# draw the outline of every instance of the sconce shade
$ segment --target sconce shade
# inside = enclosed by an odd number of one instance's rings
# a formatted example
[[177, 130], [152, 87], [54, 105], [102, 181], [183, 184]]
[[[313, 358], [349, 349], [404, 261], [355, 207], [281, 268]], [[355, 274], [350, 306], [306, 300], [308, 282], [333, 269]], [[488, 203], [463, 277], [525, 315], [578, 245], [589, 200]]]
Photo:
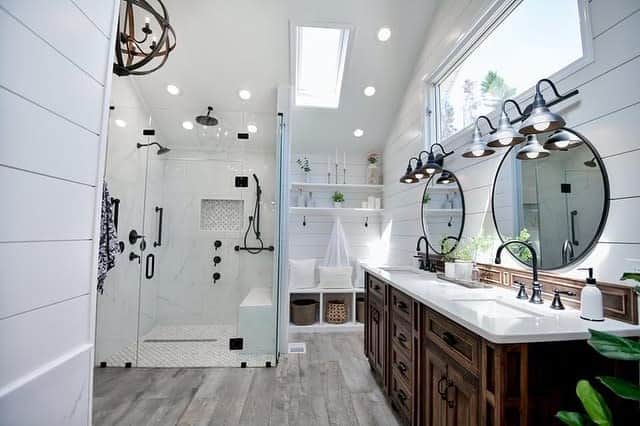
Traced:
[[549, 156], [550, 152], [545, 149], [539, 142], [535, 134], [529, 134], [526, 138], [526, 144], [518, 151], [517, 158], [521, 160], [534, 160], [544, 158]]
[[487, 146], [497, 148], [507, 147], [519, 144], [525, 140], [524, 136], [513, 128], [505, 111], [503, 109], [499, 123], [498, 129], [495, 133], [487, 135]]
[[[411, 160], [410, 158], [405, 174], [400, 178], [400, 182], [403, 183], [408, 184], [415, 183], [419, 182], [419, 180], [415, 175], [411, 166]], [[411, 159], [415, 159], [417, 158], [413, 158]]]
[[455, 182], [455, 179], [451, 173], [447, 171], [443, 171], [440, 177], [436, 180], [436, 184], [449, 184]]
[[548, 150], [565, 151], [576, 147], [582, 144], [582, 140], [576, 135], [564, 129], [560, 129], [553, 133], [547, 140], [544, 145], [544, 148]]
[[438, 154], [438, 159], [432, 154], [434, 153], [429, 153], [427, 163], [419, 170], [426, 176], [430, 176], [442, 170], [441, 163], [442, 165], [442, 156]]
[[561, 116], [550, 111], [541, 92], [541, 88], [542, 83], [547, 83], [552, 89], [557, 97], [562, 98], [552, 81], [545, 79], [541, 79], [536, 85], [536, 91], [534, 100], [531, 106], [532, 112], [522, 124], [518, 132], [526, 135], [531, 134], [535, 134], [552, 131], [556, 130], [565, 126], [566, 122]]
[[463, 157], [468, 158], [476, 158], [488, 156], [494, 153], [495, 150], [488, 148], [485, 144], [482, 137], [481, 133], [479, 129], [476, 124], [474, 131], [473, 141], [467, 150], [462, 154]]

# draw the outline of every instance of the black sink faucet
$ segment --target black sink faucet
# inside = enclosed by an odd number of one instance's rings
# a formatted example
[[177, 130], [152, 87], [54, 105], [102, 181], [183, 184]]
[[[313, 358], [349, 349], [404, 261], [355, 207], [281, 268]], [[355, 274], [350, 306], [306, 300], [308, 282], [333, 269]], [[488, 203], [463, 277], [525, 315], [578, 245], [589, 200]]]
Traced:
[[542, 294], [542, 288], [538, 280], [538, 256], [533, 246], [529, 243], [518, 240], [509, 240], [500, 245], [496, 251], [495, 264], [501, 264], [501, 252], [506, 246], [514, 244], [519, 244], [524, 246], [530, 251], [532, 258], [533, 281], [532, 286], [532, 294], [529, 300], [530, 303], [541, 304], [543, 303]]
[[[417, 253], [416, 258], [420, 259], [420, 265], [419, 269], [434, 272], [435, 266], [431, 264], [429, 256], [429, 246], [427, 238], [423, 235], [418, 239], [416, 247], [416, 251]], [[421, 243], [423, 240], [425, 243], [425, 250], [424, 255], [421, 251]]]

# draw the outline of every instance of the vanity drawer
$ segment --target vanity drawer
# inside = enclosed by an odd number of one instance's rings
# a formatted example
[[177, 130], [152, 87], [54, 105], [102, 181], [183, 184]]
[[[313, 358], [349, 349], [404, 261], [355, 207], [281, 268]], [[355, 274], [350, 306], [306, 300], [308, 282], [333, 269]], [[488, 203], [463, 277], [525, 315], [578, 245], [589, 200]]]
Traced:
[[380, 300], [384, 301], [385, 292], [386, 286], [382, 281], [376, 278], [371, 275], [368, 275], [368, 282], [367, 284], [369, 293], [376, 296], [380, 298]]
[[413, 303], [412, 298], [408, 296], [394, 288], [391, 288], [391, 308], [393, 313], [399, 317], [405, 319], [408, 323], [412, 324], [413, 312]]
[[391, 364], [392, 374], [404, 382], [408, 389], [413, 390], [414, 374], [413, 364], [410, 359], [404, 351], [398, 349], [396, 345], [392, 345], [391, 356]]
[[412, 331], [409, 323], [396, 315], [391, 315], [391, 340], [392, 344], [397, 350], [410, 359], [412, 358]]
[[481, 338], [434, 311], [428, 309], [424, 309], [424, 329], [425, 337], [437, 345], [461, 365], [477, 375], [479, 371], [480, 358]]
[[391, 397], [392, 407], [400, 416], [406, 425], [411, 424], [413, 405], [413, 396], [405, 384], [396, 374], [392, 374], [391, 387], [390, 391]]

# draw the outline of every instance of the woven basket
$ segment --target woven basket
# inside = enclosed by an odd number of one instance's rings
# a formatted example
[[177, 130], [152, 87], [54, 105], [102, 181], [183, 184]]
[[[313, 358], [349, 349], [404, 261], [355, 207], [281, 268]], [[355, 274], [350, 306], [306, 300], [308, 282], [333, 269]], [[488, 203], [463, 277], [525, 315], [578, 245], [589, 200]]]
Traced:
[[344, 324], [347, 320], [347, 311], [346, 304], [342, 301], [337, 301], [328, 301], [326, 309], [325, 322], [333, 324]]
[[316, 320], [316, 313], [318, 302], [312, 299], [299, 299], [290, 302], [290, 310], [291, 322], [296, 325], [309, 325], [313, 324]]

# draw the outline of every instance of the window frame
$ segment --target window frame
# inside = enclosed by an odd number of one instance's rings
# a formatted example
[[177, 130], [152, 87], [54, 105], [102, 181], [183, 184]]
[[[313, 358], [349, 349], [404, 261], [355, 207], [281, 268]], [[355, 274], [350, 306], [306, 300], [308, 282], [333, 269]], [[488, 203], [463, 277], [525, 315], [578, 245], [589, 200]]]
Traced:
[[[469, 31], [461, 35], [452, 50], [435, 70], [423, 78], [425, 89], [425, 121], [424, 125], [425, 135], [429, 135], [424, 145], [429, 146], [437, 142], [445, 144], [449, 141], [459, 137], [472, 129], [472, 123], [443, 139], [441, 137], [440, 106], [440, 84], [485, 40], [491, 35], [494, 30], [524, 1], [534, 1], [532, 0], [497, 0], [474, 22]], [[549, 76], [540, 76], [540, 78], [548, 78], [558, 83], [594, 61], [593, 44], [589, 4], [591, 0], [576, 0], [578, 5], [581, 39], [583, 53], [582, 57], [572, 62]], [[535, 84], [527, 89], [513, 97], [518, 103], [523, 104], [534, 95]], [[497, 109], [485, 114], [491, 117], [497, 117]]]

